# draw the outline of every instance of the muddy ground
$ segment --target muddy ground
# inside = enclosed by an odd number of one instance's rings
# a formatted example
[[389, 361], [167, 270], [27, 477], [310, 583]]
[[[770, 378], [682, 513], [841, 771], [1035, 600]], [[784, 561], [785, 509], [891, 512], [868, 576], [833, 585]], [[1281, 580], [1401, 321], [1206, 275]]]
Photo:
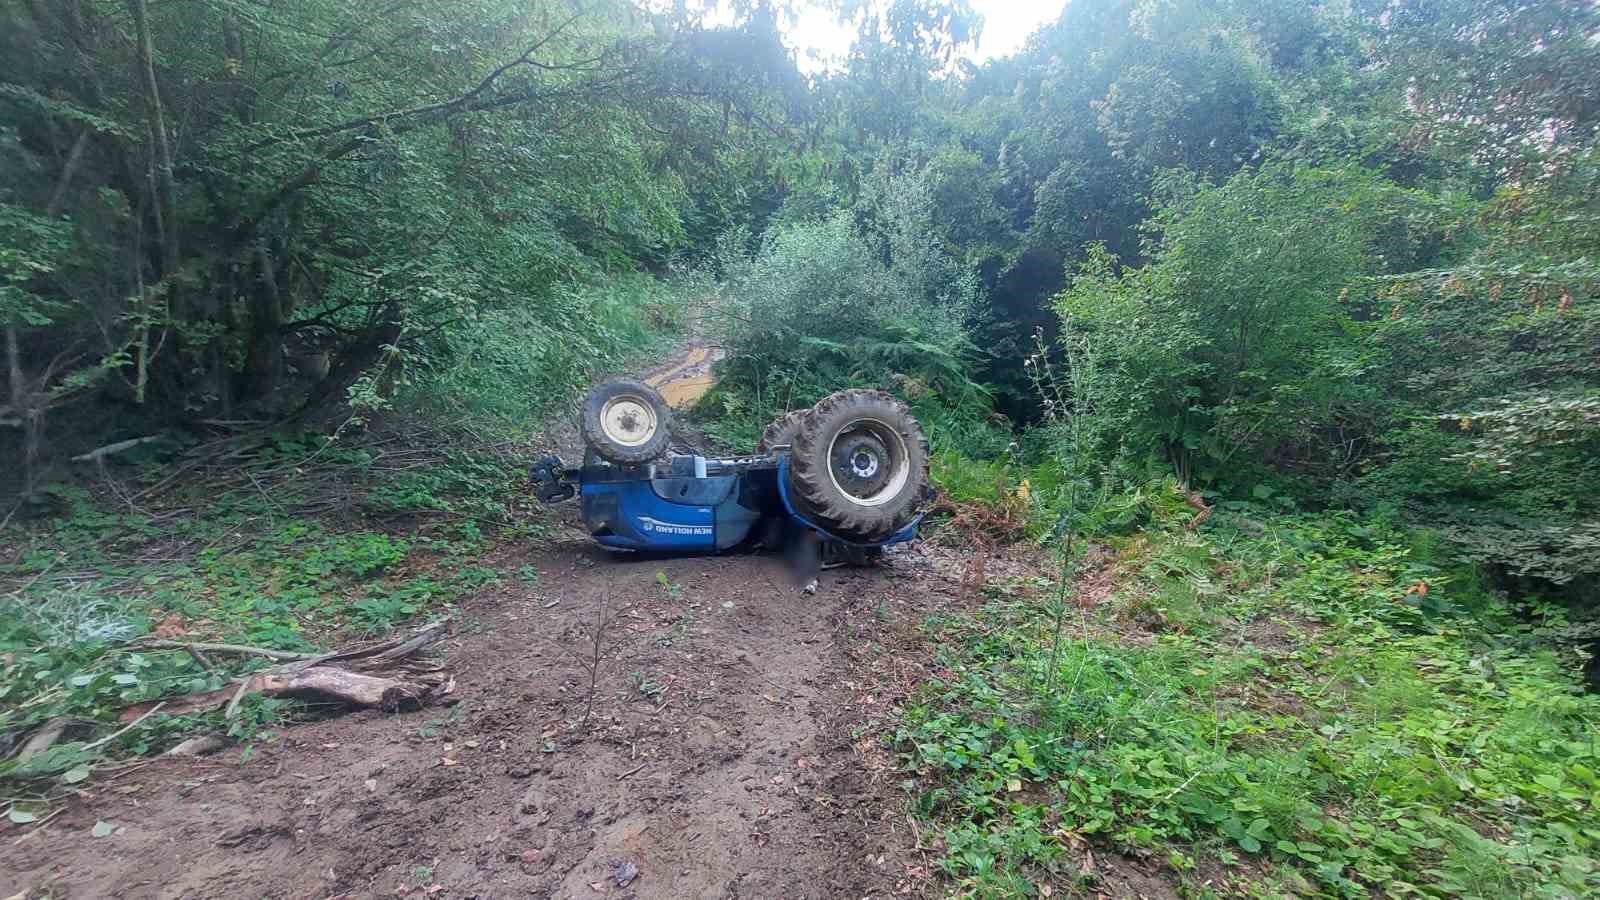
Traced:
[[[815, 596], [799, 592], [780, 557], [754, 554], [677, 558], [613, 555], [593, 545], [567, 503], [549, 539], [501, 547], [488, 561], [504, 579], [460, 605], [442, 649], [455, 685], [443, 702], [405, 713], [319, 711], [323, 716], [205, 758], [159, 758], [95, 780], [43, 826], [0, 834], [0, 898], [257, 898], [423, 897], [456, 898], [864, 898], [939, 895], [949, 888], [934, 875], [935, 841], [911, 820], [885, 735], [887, 715], [927, 671], [932, 654], [917, 626], [930, 614], [974, 602], [970, 544], [900, 546], [871, 568], [827, 570]], [[647, 377], [693, 400], [714, 352], [694, 343]], [[582, 458], [575, 428], [561, 425], [535, 450]], [[989, 576], [1031, 572], [1024, 558], [988, 561]], [[699, 437], [685, 430], [679, 444], [698, 446]]]
[[[535, 584], [513, 580], [462, 605], [446, 652], [455, 681], [453, 704], [399, 714], [364, 712], [288, 727], [271, 740], [198, 760], [161, 759], [95, 786], [52, 822], [5, 852], [0, 885], [53, 897], [352, 897], [405, 895], [451, 897], [879, 897], [928, 891], [927, 866], [881, 745], [866, 728], [913, 677], [893, 652], [925, 614], [950, 602], [956, 584], [926, 549], [912, 548], [869, 570], [830, 570], [815, 597], [796, 592], [780, 559], [768, 556], [647, 559], [609, 556], [574, 531], [535, 553], [502, 550], [501, 569], [537, 568]], [[97, 820], [117, 827], [110, 837], [91, 836]]]

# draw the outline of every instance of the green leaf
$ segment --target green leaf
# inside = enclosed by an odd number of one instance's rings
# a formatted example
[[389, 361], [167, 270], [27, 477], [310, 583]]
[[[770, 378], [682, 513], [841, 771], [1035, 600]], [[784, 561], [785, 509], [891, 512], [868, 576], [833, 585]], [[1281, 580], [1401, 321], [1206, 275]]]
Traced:
[[8, 812], [8, 818], [11, 823], [19, 825], [31, 823], [36, 821], [37, 817], [34, 813], [23, 810], [14, 806]]
[[91, 773], [91, 769], [88, 766], [80, 764], [66, 771], [62, 776], [63, 783], [74, 784], [87, 780]]
[[115, 831], [115, 826], [112, 824], [103, 820], [100, 820], [96, 822], [91, 831], [92, 835], [97, 838], [102, 838], [110, 836]]

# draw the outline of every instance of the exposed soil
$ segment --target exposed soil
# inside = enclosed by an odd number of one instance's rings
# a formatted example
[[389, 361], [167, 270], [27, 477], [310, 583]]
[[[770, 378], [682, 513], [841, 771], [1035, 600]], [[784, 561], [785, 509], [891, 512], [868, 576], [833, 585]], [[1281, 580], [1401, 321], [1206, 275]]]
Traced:
[[[613, 558], [576, 536], [526, 556], [510, 549], [495, 561], [505, 572], [531, 564], [541, 573], [535, 585], [514, 582], [463, 605], [448, 651], [457, 703], [406, 714], [361, 713], [290, 727], [245, 755], [238, 749], [200, 760], [162, 759], [95, 786], [45, 827], [6, 851], [0, 885], [63, 897], [307, 897], [397, 895], [456, 897], [865, 897], [922, 891], [925, 868], [881, 750], [852, 736], [857, 724], [887, 710], [883, 687], [856, 681], [853, 673], [885, 664], [873, 641], [880, 631], [914, 621], [945, 599], [944, 582], [910, 550], [870, 570], [831, 570], [814, 597], [797, 592], [778, 558], [744, 556], [667, 559]], [[586, 724], [596, 633], [601, 660]], [[97, 820], [118, 827], [110, 837], [92, 837]]]
[[[4, 829], [0, 896], [167, 898], [447, 897], [819, 898], [918, 895], [938, 890], [875, 725], [921, 674], [915, 622], [951, 602], [963, 567], [938, 549], [896, 548], [874, 568], [825, 572], [817, 595], [799, 593], [779, 557], [746, 555], [688, 558], [615, 557], [590, 543], [568, 504], [557, 536], [534, 547], [505, 546], [486, 562], [507, 575], [499, 585], [461, 604], [444, 650], [455, 684], [447, 703], [408, 713], [361, 712], [288, 726], [271, 738], [199, 759], [161, 758], [88, 783], [88, 787], [43, 827]], [[569, 458], [582, 455], [571, 429], [557, 428], [541, 443]], [[706, 359], [687, 357], [677, 373], [699, 379]], [[96, 838], [96, 823], [108, 823], [115, 832]]]
[[646, 383], [657, 389], [672, 408], [681, 409], [688, 407], [705, 395], [715, 383], [712, 369], [715, 363], [724, 357], [724, 351], [707, 343], [703, 339], [693, 338], [678, 355], [676, 359], [647, 374], [644, 379]]

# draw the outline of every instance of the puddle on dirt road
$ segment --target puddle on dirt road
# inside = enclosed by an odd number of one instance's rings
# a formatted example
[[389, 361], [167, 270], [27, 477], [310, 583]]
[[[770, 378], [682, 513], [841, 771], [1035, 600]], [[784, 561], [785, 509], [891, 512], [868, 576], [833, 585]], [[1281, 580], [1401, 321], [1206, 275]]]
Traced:
[[673, 409], [683, 409], [693, 404], [708, 392], [715, 382], [712, 370], [714, 363], [723, 358], [724, 353], [721, 349], [693, 343], [681, 351], [678, 358], [659, 368], [645, 379], [646, 383], [655, 388]]

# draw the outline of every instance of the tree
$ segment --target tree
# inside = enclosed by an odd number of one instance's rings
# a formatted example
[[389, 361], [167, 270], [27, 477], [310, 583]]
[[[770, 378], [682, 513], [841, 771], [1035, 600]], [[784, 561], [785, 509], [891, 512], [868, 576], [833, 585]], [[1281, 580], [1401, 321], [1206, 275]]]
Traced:
[[[629, 4], [506, 0], [356, 4], [319, 0], [282, 8], [250, 2], [110, 5], [67, 1], [5, 4], [0, 82], [0, 149], [10, 162], [0, 178], [0, 202], [6, 203], [4, 315], [9, 401], [36, 451], [45, 410], [75, 396], [133, 405], [155, 423], [248, 411], [277, 415], [341, 399], [362, 374], [441, 344], [443, 332], [490, 309], [548, 302], [555, 284], [592, 272], [661, 264], [688, 240], [685, 218], [695, 206], [685, 175], [714, 190], [743, 166], [738, 148], [708, 124], [736, 109], [758, 119], [786, 60], [748, 83], [725, 83], [733, 51], [771, 38], [748, 28], [729, 35], [721, 64], [706, 50], [716, 36], [681, 20], [648, 17]], [[551, 303], [546, 320], [557, 326], [573, 312]]]

